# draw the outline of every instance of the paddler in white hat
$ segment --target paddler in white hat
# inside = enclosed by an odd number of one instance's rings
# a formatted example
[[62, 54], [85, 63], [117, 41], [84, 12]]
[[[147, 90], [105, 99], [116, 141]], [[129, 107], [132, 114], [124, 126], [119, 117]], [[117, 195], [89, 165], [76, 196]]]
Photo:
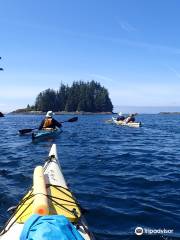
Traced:
[[57, 121], [53, 118], [53, 114], [54, 115], [56, 114], [52, 111], [48, 111], [46, 114], [45, 118], [44, 118], [39, 127], [39, 131], [40, 130], [44, 129], [43, 130], [49, 129], [47, 130], [51, 129], [55, 129], [57, 127], [59, 128], [63, 125]]

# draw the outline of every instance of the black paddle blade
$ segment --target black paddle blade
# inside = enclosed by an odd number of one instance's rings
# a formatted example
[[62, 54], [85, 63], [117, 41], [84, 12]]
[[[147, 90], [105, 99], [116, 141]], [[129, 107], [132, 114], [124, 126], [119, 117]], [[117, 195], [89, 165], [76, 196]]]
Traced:
[[70, 119], [66, 122], [74, 122], [78, 120], [78, 117], [74, 117]]
[[34, 129], [21, 129], [23, 130], [19, 130], [19, 132], [21, 135], [32, 132]]

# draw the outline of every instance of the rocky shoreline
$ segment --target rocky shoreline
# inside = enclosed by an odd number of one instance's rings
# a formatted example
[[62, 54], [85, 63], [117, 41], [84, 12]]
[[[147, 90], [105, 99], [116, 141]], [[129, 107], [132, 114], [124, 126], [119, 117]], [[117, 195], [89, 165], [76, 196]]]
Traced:
[[[69, 112], [63, 111], [61, 112], [55, 112], [56, 115], [103, 115], [107, 114], [110, 115], [115, 113], [109, 112], [82, 112], [84, 111], [76, 112]], [[15, 115], [45, 115], [46, 113], [47, 112], [37, 111], [14, 111], [8, 114]]]

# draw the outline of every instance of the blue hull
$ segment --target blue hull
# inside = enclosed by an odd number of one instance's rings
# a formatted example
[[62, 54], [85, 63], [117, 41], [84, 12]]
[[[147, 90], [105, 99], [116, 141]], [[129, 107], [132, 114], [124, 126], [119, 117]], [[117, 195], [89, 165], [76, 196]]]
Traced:
[[62, 133], [62, 130], [61, 129], [57, 129], [55, 130], [41, 130], [36, 133], [32, 133], [32, 140], [41, 139], [45, 139], [45, 138], [57, 136], [58, 134]]

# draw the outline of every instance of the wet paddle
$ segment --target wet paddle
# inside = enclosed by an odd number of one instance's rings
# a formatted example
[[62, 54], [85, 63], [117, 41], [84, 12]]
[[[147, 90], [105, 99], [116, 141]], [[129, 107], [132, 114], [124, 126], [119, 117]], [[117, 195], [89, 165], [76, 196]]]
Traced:
[[113, 122], [111, 118], [110, 120], [106, 120], [105, 123], [112, 123]]
[[[32, 132], [32, 131], [37, 129], [39, 128], [35, 128], [31, 129], [30, 128], [26, 129], [23, 129], [19, 130], [19, 134], [23, 135], [24, 134]], [[60, 123], [71, 122], [76, 122], [78, 119], [78, 117], [74, 117], [72, 118], [71, 118], [65, 121], [60, 122]]]
[[38, 128], [34, 128], [32, 129], [23, 129], [19, 130], [19, 134], [23, 135], [24, 134], [29, 133]]
[[59, 123], [71, 122], [74, 122], [78, 120], [78, 117], [74, 117], [70, 119], [65, 121]]

